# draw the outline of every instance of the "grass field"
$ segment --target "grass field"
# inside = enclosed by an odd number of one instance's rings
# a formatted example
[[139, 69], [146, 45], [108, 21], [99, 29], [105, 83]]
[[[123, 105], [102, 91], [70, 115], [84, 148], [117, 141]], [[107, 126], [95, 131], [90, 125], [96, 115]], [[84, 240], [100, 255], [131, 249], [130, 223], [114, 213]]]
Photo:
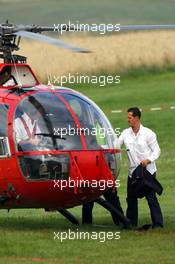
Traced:
[[119, 74], [123, 72], [129, 71], [133, 68], [148, 67], [156, 67], [161, 69], [166, 67], [171, 64], [175, 64], [175, 49], [174, 45], [175, 39], [175, 31], [167, 31], [133, 32], [125, 34], [117, 33], [114, 35], [97, 35], [93, 36], [86, 34], [77, 33], [67, 36], [63, 35], [61, 39], [68, 43], [71, 43], [79, 47], [83, 47], [93, 52], [92, 53], [82, 54], [71, 52], [66, 50], [41, 43], [23, 40], [21, 46], [21, 54], [28, 57], [28, 61], [32, 67], [38, 74], [40, 76], [41, 80], [46, 82], [47, 75], [58, 76], [67, 75], [68, 73], [80, 75], [81, 74], [97, 74], [100, 72]]
[[[161, 156], [157, 163], [158, 167], [158, 177], [163, 185], [164, 189], [164, 193], [159, 200], [163, 211], [165, 222], [165, 226], [163, 230], [148, 231], [147, 233], [141, 233], [134, 231], [121, 231], [119, 240], [107, 240], [103, 243], [95, 240], [66, 240], [61, 243], [60, 240], [54, 240], [54, 232], [68, 231], [69, 228], [76, 231], [78, 230], [70, 224], [61, 216], [55, 213], [46, 213], [42, 210], [12, 210], [9, 214], [4, 210], [1, 211], [0, 218], [0, 231], [1, 235], [0, 246], [0, 263], [10, 263], [14, 264], [19, 263], [67, 263], [71, 264], [84, 263], [138, 263], [153, 264], [157, 263], [168, 264], [174, 264], [175, 258], [175, 252], [174, 248], [175, 242], [175, 215], [174, 200], [175, 192], [174, 188], [175, 146], [174, 134], [175, 126], [175, 110], [167, 110], [151, 112], [147, 110], [151, 107], [156, 107], [161, 106], [166, 108], [175, 105], [175, 73], [171, 72], [162, 72], [153, 74], [149, 73], [135, 77], [123, 76], [120, 85], [110, 85], [100, 88], [94, 85], [88, 85], [78, 86], [78, 90], [89, 96], [92, 99], [102, 108], [112, 122], [113, 126], [123, 128], [127, 127], [126, 117], [126, 113], [111, 113], [111, 110], [120, 109], [125, 109], [131, 106], [136, 105], [146, 110], [143, 114], [143, 123], [154, 130], [157, 134], [162, 152]], [[118, 231], [112, 223], [109, 213], [96, 205], [93, 212], [94, 216], [94, 224], [107, 226], [103, 227], [96, 226], [88, 227], [79, 226], [78, 231], [97, 231], [114, 232]], [[123, 208], [126, 209], [125, 197], [126, 189], [126, 179], [127, 171], [126, 158], [124, 153], [120, 175], [121, 185], [119, 192]], [[147, 204], [144, 199], [139, 201], [139, 214], [140, 224], [150, 223], [150, 217]], [[81, 221], [81, 206], [76, 208], [71, 209]]]

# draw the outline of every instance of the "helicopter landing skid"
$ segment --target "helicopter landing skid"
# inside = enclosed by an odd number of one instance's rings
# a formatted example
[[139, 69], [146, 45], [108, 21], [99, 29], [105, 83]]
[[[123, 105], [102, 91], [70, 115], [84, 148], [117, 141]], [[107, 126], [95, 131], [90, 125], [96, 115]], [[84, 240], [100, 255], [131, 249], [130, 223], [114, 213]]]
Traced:
[[118, 210], [110, 203], [104, 199], [100, 197], [101, 198], [99, 198], [94, 201], [106, 209], [111, 213], [117, 214], [116, 215], [120, 223], [122, 223], [124, 229], [125, 227], [125, 229], [129, 228], [130, 224], [130, 222], [128, 218], [127, 218]]
[[65, 209], [60, 209], [57, 211], [61, 214], [71, 222], [72, 224], [79, 225], [79, 222], [75, 216], [67, 210]]

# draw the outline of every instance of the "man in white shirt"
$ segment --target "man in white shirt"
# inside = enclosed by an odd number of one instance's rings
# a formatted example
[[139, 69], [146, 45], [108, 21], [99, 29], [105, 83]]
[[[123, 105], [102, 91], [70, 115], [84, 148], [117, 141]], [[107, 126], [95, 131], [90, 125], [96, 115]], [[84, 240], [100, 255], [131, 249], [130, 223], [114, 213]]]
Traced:
[[22, 150], [27, 146], [31, 148], [33, 145], [33, 148], [37, 147], [40, 141], [37, 135], [35, 134], [41, 133], [37, 123], [38, 123], [38, 112], [35, 108], [30, 110], [32, 111], [27, 113], [24, 113], [19, 117], [15, 119], [15, 136], [17, 144], [21, 147]]
[[[132, 174], [136, 167], [141, 164], [144, 167], [153, 175], [151, 176], [155, 178], [157, 169], [156, 168], [155, 160], [159, 158], [160, 153], [160, 149], [157, 141], [156, 134], [150, 129], [143, 126], [140, 121], [141, 115], [141, 111], [136, 107], [127, 109], [128, 115], [128, 124], [130, 127], [124, 130], [121, 134], [119, 138], [120, 146], [125, 145], [127, 153], [129, 166], [128, 180], [127, 191], [127, 206], [128, 204], [126, 215], [130, 220], [133, 226], [137, 226], [138, 222], [138, 202], [137, 198], [132, 195], [131, 185], [132, 179]], [[157, 199], [155, 192], [152, 190], [146, 197], [150, 210], [152, 221], [152, 228], [163, 227], [163, 218], [160, 206]]]

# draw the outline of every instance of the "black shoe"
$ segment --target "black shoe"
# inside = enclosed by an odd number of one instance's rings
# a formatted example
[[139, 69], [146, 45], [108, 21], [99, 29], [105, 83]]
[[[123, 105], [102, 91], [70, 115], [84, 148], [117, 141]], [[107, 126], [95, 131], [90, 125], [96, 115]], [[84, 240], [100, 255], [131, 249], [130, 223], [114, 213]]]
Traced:
[[163, 228], [163, 226], [161, 225], [152, 225], [152, 229], [156, 229]]
[[152, 225], [150, 224], [146, 224], [142, 226], [137, 229], [137, 231], [140, 231], [138, 232], [143, 231], [147, 231], [151, 229], [152, 229]]
[[164, 227], [161, 225], [156, 225], [146, 224], [137, 229], [137, 231], [147, 231], [151, 229], [155, 229], [162, 228]]

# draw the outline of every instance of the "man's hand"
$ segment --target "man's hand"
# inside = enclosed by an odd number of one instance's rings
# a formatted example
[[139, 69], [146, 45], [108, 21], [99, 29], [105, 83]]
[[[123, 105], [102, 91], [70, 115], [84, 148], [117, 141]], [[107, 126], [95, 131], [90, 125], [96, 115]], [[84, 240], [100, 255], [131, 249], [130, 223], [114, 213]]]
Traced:
[[30, 144], [37, 146], [38, 145], [40, 141], [38, 137], [34, 136], [36, 137], [32, 137], [29, 141]]
[[144, 167], [145, 167], [152, 162], [148, 159], [144, 159], [146, 160], [142, 160], [140, 164]]

